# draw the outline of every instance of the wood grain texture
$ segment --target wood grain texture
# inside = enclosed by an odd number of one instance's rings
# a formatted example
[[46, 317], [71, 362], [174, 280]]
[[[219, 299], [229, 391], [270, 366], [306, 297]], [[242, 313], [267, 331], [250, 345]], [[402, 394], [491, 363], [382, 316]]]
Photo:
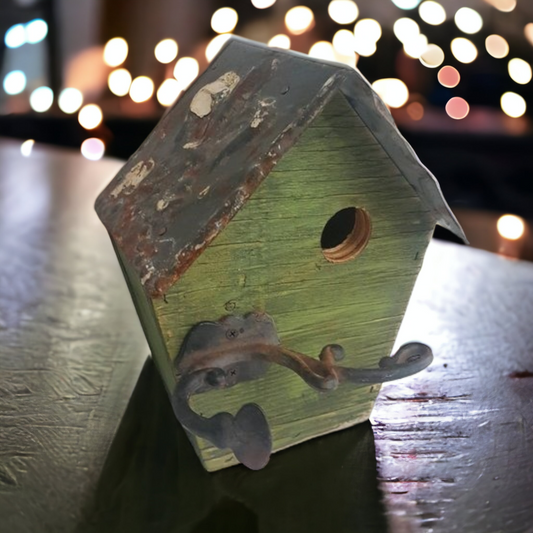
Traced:
[[399, 336], [398, 343], [416, 337], [434, 347], [435, 361], [427, 371], [402, 382], [384, 384], [372, 415], [376, 444], [380, 479], [393, 532], [462, 531], [496, 533], [524, 533], [533, 531], [533, 362], [533, 265], [497, 257], [489, 253], [440, 243], [438, 247], [430, 247]]
[[[316, 357], [325, 344], [339, 343], [346, 349], [346, 366], [372, 367], [390, 353], [433, 228], [433, 223], [419, 198], [339, 92], [334, 96], [321, 115], [306, 131], [295, 146], [282, 160], [239, 213], [163, 299], [154, 300], [153, 305], [171, 358], [175, 357], [186, 334], [198, 322], [217, 319], [228, 314], [245, 314], [253, 310], [266, 311], [274, 318], [282, 343], [289, 348]], [[264, 379], [193, 397], [191, 401], [194, 409], [210, 417], [224, 409], [234, 414], [244, 403], [255, 402], [264, 410], [273, 433], [273, 450], [279, 450], [316, 436], [346, 427], [367, 419], [379, 387], [344, 385], [332, 393], [318, 393], [285, 368], [271, 368]], [[365, 208], [372, 221], [372, 236], [366, 249], [354, 260], [340, 264], [329, 263], [322, 254], [319, 238], [328, 219], [339, 210], [351, 206]], [[196, 444], [208, 470], [218, 469], [235, 463], [234, 455], [198, 438]]]
[[81, 519], [82, 505], [96, 482], [110, 444], [147, 353], [145, 341], [106, 233], [93, 211], [92, 205], [97, 193], [122, 165], [117, 161], [89, 162], [76, 153], [36, 147], [30, 158], [21, 157], [18, 143], [1, 142], [0, 147], [0, 530], [7, 532], [71, 532]]

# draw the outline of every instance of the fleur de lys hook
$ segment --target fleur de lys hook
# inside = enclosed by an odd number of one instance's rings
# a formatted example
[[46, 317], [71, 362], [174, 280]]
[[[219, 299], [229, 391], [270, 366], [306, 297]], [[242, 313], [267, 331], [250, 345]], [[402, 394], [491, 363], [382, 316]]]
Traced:
[[281, 345], [272, 317], [264, 313], [251, 313], [245, 316], [228, 316], [217, 322], [202, 322], [193, 327], [185, 339], [176, 361], [178, 381], [172, 397], [173, 410], [181, 424], [190, 432], [209, 441], [219, 448], [230, 448], [240, 463], [252, 469], [262, 469], [268, 462], [272, 448], [272, 438], [267, 420], [259, 405], [252, 403], [245, 404], [234, 416], [224, 411], [208, 418], [197, 413], [189, 406], [189, 400], [192, 395], [216, 389], [228, 388], [242, 382], [257, 379], [264, 375], [270, 364], [281, 365], [295, 372], [309, 385], [319, 391], [330, 391], [336, 389], [340, 383], [347, 382], [354, 384], [374, 384], [399, 379], [416, 373], [427, 367], [433, 359], [431, 349], [423, 343], [409, 343], [402, 346], [395, 355], [380, 359], [379, 368], [363, 369], [346, 367], [339, 364], [344, 358], [344, 349], [339, 344], [330, 344], [323, 347], [317, 359], [291, 350]]

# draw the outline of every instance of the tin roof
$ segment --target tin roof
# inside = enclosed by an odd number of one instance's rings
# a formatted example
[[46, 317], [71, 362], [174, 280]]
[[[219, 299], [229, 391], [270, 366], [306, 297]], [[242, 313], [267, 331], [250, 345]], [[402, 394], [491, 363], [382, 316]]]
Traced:
[[161, 297], [225, 227], [279, 160], [294, 144], [306, 128], [321, 111], [336, 91], [341, 91], [361, 119], [365, 123], [434, 216], [435, 222], [466, 241], [463, 231], [446, 203], [435, 178], [421, 163], [412, 149], [398, 131], [388, 110], [360, 72], [344, 65], [317, 60], [296, 52], [274, 49], [258, 43], [235, 37], [230, 39], [205, 71], [167, 113], [141, 146], [97, 199], [95, 209], [120, 250], [137, 274], [150, 297]]

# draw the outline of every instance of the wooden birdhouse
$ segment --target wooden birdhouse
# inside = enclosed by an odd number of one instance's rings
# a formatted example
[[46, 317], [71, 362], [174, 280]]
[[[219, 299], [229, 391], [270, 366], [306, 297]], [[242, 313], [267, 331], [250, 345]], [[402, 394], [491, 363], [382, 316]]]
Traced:
[[399, 133], [386, 107], [358, 70], [232, 37], [202, 75], [191, 85], [96, 201], [96, 210], [109, 232], [154, 357], [172, 401], [174, 412], [188, 433], [206, 469], [215, 470], [241, 462], [256, 470], [267, 463], [270, 453], [368, 419], [381, 382], [409, 375], [426, 367], [433, 359], [429, 347], [418, 343], [405, 344], [394, 356], [389, 356], [434, 227], [439, 224], [464, 239], [462, 231], [441, 194], [438, 184]]

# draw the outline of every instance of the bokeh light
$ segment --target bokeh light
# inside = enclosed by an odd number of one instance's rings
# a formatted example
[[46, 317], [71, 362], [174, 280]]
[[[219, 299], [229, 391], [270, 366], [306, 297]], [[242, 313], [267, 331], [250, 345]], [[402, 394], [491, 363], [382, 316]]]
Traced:
[[426, 0], [420, 4], [419, 9], [419, 14], [422, 20], [427, 23], [431, 25], [439, 25], [443, 23], [446, 19], [446, 12], [443, 6], [437, 2], [432, 0]]
[[476, 59], [477, 55], [477, 49], [475, 45], [470, 40], [465, 38], [460, 37], [452, 40], [451, 45], [451, 49], [452, 53], [457, 60], [463, 63], [467, 64], [472, 62]]
[[419, 34], [414, 36], [411, 40], [404, 42], [403, 48], [405, 53], [412, 58], [419, 59], [428, 47], [428, 40], [426, 36], [422, 34]]
[[182, 89], [182, 88], [176, 79], [170, 78], [172, 79], [167, 79], [162, 83], [157, 92], [157, 99], [159, 103], [163, 106], [167, 107], [171, 105], [175, 102], [179, 95]]
[[274, 47], [282, 49], [290, 49], [291, 43], [290, 37], [284, 34], [278, 34], [273, 37], [268, 41], [268, 45], [272, 47]]
[[461, 7], [456, 13], [454, 19], [456, 26], [463, 32], [469, 34], [474, 34], [480, 31], [483, 25], [483, 20], [481, 16], [478, 12], [473, 9], [466, 7]]
[[144, 76], [137, 76], [132, 82], [129, 90], [129, 94], [131, 98], [134, 102], [139, 103], [149, 100], [152, 96], [154, 92], [154, 84], [151, 78]]
[[436, 68], [440, 66], [444, 61], [445, 55], [442, 49], [438, 46], [434, 44], [429, 44], [424, 52], [420, 55], [420, 62], [425, 66], [429, 68]]
[[372, 84], [372, 87], [381, 98], [389, 107], [398, 108], [404, 105], [409, 100], [409, 92], [407, 87], [404, 82], [399, 79], [393, 78], [388, 78], [377, 80]]
[[75, 113], [82, 106], [83, 102], [83, 94], [78, 89], [74, 88], [66, 88], [61, 91], [58, 99], [58, 103], [59, 107], [64, 113], [69, 114]]
[[524, 34], [529, 43], [533, 46], [533, 23], [528, 23], [524, 28]]
[[220, 34], [227, 33], [231, 32], [236, 27], [238, 20], [238, 15], [235, 9], [228, 7], [224, 7], [215, 11], [212, 16], [211, 21], [211, 27], [215, 32]]
[[119, 66], [121, 64], [126, 60], [128, 53], [128, 45], [124, 38], [117, 37], [112, 39], [107, 42], [104, 48], [104, 53], [103, 55], [104, 61], [108, 66], [113, 67]]
[[351, 0], [332, 0], [329, 4], [328, 9], [328, 13], [332, 20], [338, 24], [344, 25], [354, 23], [360, 13], [357, 4]]
[[439, 71], [437, 76], [439, 83], [445, 87], [450, 88], [454, 88], [459, 84], [460, 80], [460, 75], [458, 71], [453, 67], [448, 65], [443, 67]]
[[452, 97], [447, 103], [445, 107], [446, 112], [452, 119], [459, 120], [464, 119], [468, 114], [470, 109], [469, 105], [466, 100], [460, 97]]
[[80, 150], [82, 155], [87, 159], [93, 161], [97, 161], [101, 159], [104, 155], [105, 151], [105, 146], [104, 142], [100, 139], [96, 138], [90, 138], [83, 141]]
[[500, 235], [505, 238], [511, 240], [516, 240], [520, 239], [523, 235], [525, 230], [525, 224], [523, 219], [515, 215], [507, 214], [500, 217], [497, 222], [497, 230]]
[[419, 26], [417, 22], [407, 17], [403, 17], [395, 21], [393, 27], [393, 31], [398, 40], [403, 43], [408, 42], [413, 39], [420, 34], [420, 30]]
[[302, 34], [313, 26], [314, 22], [314, 15], [312, 10], [306, 6], [295, 6], [287, 11], [285, 18], [285, 25], [291, 34], [298, 35]]
[[101, 109], [98, 105], [94, 104], [89, 104], [82, 107], [79, 112], [78, 117], [78, 121], [82, 127], [88, 130], [94, 129], [100, 125], [103, 119], [103, 114]]
[[190, 57], [183, 57], [178, 60], [174, 68], [173, 74], [182, 89], [186, 88], [195, 80], [199, 73], [199, 65], [198, 61], [194, 58]]
[[401, 9], [408, 10], [416, 8], [419, 4], [421, 0], [392, 0], [393, 4], [400, 8]]
[[276, 0], [251, 0], [253, 6], [258, 9], [266, 9], [270, 7], [275, 4]]
[[353, 33], [345, 29], [341, 29], [336, 32], [332, 40], [333, 47], [336, 53], [346, 56], [352, 55], [354, 52], [355, 39]]
[[177, 42], [173, 39], [168, 38], [161, 41], [157, 44], [154, 50], [154, 54], [156, 58], [160, 63], [167, 64], [174, 60], [178, 54], [178, 46]]
[[19, 70], [15, 70], [8, 73], [5, 77], [3, 81], [3, 87], [5, 92], [9, 95], [14, 95], [19, 94], [25, 90], [27, 81], [26, 76], [23, 72]]
[[510, 12], [514, 10], [517, 4], [516, 0], [484, 0], [488, 3], [497, 9], [502, 12]]
[[371, 19], [362, 19], [357, 22], [354, 28], [354, 35], [356, 40], [367, 40], [375, 43], [379, 40], [382, 34], [381, 26], [377, 20]]
[[49, 110], [53, 103], [54, 94], [51, 88], [44, 86], [37, 88], [31, 93], [30, 98], [30, 105], [33, 110], [37, 112], [45, 112]]
[[128, 94], [131, 85], [132, 79], [130, 72], [127, 69], [121, 68], [110, 73], [108, 77], [108, 87], [112, 93], [118, 96], [124, 96]]
[[507, 56], [509, 52], [509, 46], [506, 40], [501, 36], [496, 34], [492, 34], [487, 37], [485, 41], [486, 50], [492, 57], [497, 58], [503, 58]]
[[410, 103], [409, 103], [406, 109], [409, 116], [412, 120], [417, 121], [421, 120], [423, 118], [424, 114], [424, 106], [419, 102], [412, 102]]
[[21, 154], [25, 157], [29, 157], [31, 155], [35, 141], [32, 139], [28, 139], [21, 144], [20, 149]]
[[45, 39], [48, 33], [48, 25], [44, 20], [40, 19], [35, 19], [28, 23], [25, 28], [25, 32], [26, 36], [25, 39], [27, 43], [35, 44]]
[[335, 60], [335, 52], [333, 46], [330, 42], [324, 41], [320, 41], [315, 43], [314, 43], [309, 51], [309, 56], [319, 59], [333, 61]]
[[206, 48], [205, 55], [207, 60], [210, 61], [217, 55], [224, 45], [229, 39], [232, 36], [229, 34], [221, 34], [213, 38], [209, 43]]
[[512, 58], [508, 63], [508, 71], [511, 78], [516, 83], [524, 85], [530, 82], [532, 77], [532, 69], [529, 63], [519, 58]]
[[507, 92], [502, 95], [500, 101], [501, 107], [504, 113], [509, 116], [513, 118], [517, 118], [522, 116], [526, 112], [527, 106], [524, 98], [518, 94], [513, 92]]
[[16, 24], [8, 29], [5, 35], [4, 39], [5, 45], [9, 48], [17, 48], [21, 46], [26, 43], [26, 32], [24, 26], [21, 24]]

